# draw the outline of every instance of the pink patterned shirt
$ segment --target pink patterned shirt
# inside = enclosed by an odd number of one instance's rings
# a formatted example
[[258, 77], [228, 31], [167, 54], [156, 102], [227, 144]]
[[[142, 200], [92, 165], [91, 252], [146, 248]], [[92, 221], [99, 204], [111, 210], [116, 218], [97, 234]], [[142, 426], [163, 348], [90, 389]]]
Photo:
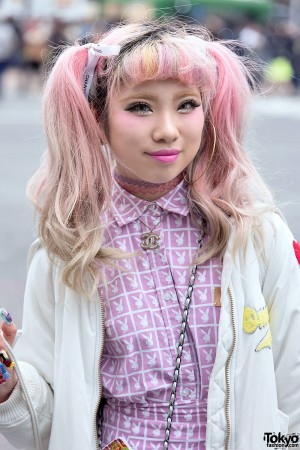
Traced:
[[[165, 428], [183, 310], [190, 274], [190, 264], [196, 252], [200, 235], [199, 229], [192, 223], [188, 207], [186, 183], [182, 181], [178, 186], [158, 200], [150, 202], [138, 198], [128, 193], [115, 183], [113, 199], [113, 218], [106, 232], [104, 245], [119, 248], [126, 251], [141, 251], [141, 255], [121, 262], [126, 271], [106, 268], [107, 288], [100, 286], [103, 293], [105, 306], [105, 344], [101, 364], [103, 395], [107, 402], [103, 410], [102, 427], [99, 421], [99, 436], [102, 428], [102, 447], [118, 437], [125, 438], [133, 450], [161, 450], [165, 433]], [[205, 450], [206, 410], [209, 379], [215, 358], [220, 310], [213, 305], [213, 289], [220, 286], [222, 266], [218, 258], [214, 258], [198, 267], [196, 276], [183, 352], [171, 431], [169, 450]], [[157, 250], [140, 250], [141, 234], [153, 229], [160, 237], [160, 246]]]

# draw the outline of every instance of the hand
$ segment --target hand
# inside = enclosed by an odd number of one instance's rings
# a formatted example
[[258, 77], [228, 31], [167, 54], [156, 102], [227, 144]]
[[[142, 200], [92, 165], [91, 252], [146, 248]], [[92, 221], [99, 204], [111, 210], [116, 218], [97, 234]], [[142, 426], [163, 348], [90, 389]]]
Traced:
[[[0, 403], [2, 403], [8, 399], [10, 395], [17, 383], [17, 376], [13, 367], [11, 368], [5, 366], [3, 357], [0, 356], [0, 362], [4, 365], [5, 369], [11, 377], [0, 384]], [[1, 326], [0, 343], [0, 354], [3, 349], [7, 353], [7, 349], [1, 336], [3, 336], [9, 344], [11, 346], [13, 346], [17, 331], [16, 325], [12, 322], [9, 324], [3, 322]], [[0, 369], [0, 373], [2, 373], [1, 367]]]

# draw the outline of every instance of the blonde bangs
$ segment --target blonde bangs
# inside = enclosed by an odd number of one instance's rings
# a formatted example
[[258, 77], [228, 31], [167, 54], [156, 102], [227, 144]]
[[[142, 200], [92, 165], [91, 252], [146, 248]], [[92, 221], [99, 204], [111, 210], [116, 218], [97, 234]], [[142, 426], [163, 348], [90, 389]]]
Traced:
[[114, 64], [108, 68], [110, 76], [109, 98], [111, 93], [119, 90], [122, 86], [126, 85], [139, 84], [149, 80], [153, 80], [176, 79], [187, 85], [197, 86], [202, 92], [209, 93], [213, 90], [216, 80], [216, 72], [214, 69], [215, 63], [204, 47], [204, 41], [198, 38], [199, 45], [196, 47], [194, 41], [188, 39], [181, 39], [168, 36], [169, 38], [151, 41], [146, 41], [138, 46], [135, 46], [127, 52]]

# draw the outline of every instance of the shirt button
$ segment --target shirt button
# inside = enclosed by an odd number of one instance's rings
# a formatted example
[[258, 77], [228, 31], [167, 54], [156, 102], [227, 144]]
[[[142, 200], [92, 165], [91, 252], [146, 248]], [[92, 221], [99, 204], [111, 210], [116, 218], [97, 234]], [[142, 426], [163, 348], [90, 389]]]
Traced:
[[154, 204], [150, 204], [148, 208], [149, 210], [154, 211], [152, 210], [156, 209], [156, 205]]
[[169, 301], [171, 298], [171, 296], [169, 292], [166, 292], [164, 295], [164, 300]]
[[188, 397], [190, 393], [190, 389], [189, 388], [185, 388], [181, 391], [181, 395], [184, 397]]

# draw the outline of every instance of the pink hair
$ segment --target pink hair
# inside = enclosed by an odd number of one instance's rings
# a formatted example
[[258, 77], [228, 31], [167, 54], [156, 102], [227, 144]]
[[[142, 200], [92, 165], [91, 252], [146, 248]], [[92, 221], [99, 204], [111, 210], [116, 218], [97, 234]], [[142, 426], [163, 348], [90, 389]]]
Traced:
[[[174, 78], [199, 87], [203, 101], [205, 116], [205, 128], [200, 149], [195, 159], [186, 170], [189, 187], [190, 210], [193, 215], [204, 214], [209, 227], [210, 239], [199, 262], [215, 255], [224, 253], [230, 232], [229, 216], [235, 219], [237, 227], [236, 246], [244, 245], [256, 219], [263, 210], [275, 208], [271, 195], [248, 158], [243, 145], [243, 133], [248, 104], [251, 97], [250, 85], [254, 85], [254, 78], [244, 61], [229, 48], [229, 43], [213, 41], [205, 28], [184, 25], [173, 20], [147, 22], [116, 26], [100, 39], [106, 44], [121, 44], [120, 56], [99, 59], [94, 79], [94, 92], [89, 105], [83, 94], [83, 72], [87, 62], [87, 49], [76, 45], [62, 52], [52, 70], [45, 88], [43, 110], [48, 149], [42, 165], [31, 181], [28, 192], [31, 199], [40, 213], [39, 233], [50, 255], [59, 257], [65, 264], [63, 281], [78, 291], [86, 291], [83, 280], [85, 272], [89, 271], [97, 281], [99, 275], [96, 260], [110, 265], [114, 259], [124, 256], [120, 251], [101, 247], [102, 234], [105, 224], [100, 224], [100, 216], [110, 205], [112, 186], [113, 161], [108, 148], [106, 134], [107, 106], [113, 93], [117, 92], [122, 84], [139, 83], [146, 80]], [[211, 156], [216, 136], [213, 159]]]

